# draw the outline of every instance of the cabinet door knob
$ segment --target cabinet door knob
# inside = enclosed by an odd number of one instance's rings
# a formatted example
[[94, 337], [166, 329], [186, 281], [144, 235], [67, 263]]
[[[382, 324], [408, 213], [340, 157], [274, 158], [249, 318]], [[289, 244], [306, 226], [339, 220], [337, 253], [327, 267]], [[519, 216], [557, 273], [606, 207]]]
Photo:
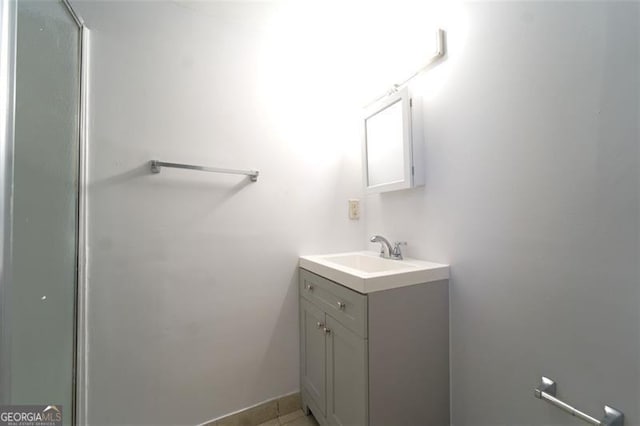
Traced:
[[324, 328], [324, 324], [321, 322], [317, 322], [317, 328], [320, 329]]
[[344, 302], [338, 301], [337, 304], [340, 310], [344, 310], [346, 306], [346, 304]]
[[305, 288], [306, 288], [307, 291], [311, 291], [313, 290], [313, 286], [309, 284], [307, 284]]
[[330, 334], [331, 332], [331, 330], [325, 327], [324, 326], [324, 330], [325, 334]]

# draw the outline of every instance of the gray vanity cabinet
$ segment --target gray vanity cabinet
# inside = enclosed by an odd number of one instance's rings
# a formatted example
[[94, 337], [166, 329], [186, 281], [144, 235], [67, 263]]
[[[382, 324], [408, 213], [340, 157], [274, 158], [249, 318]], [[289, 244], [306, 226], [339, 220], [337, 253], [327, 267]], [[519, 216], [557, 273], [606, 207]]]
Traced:
[[301, 268], [299, 279], [300, 309], [301, 397], [305, 411], [311, 411], [320, 424], [334, 426], [449, 425], [448, 302], [448, 281], [444, 280], [363, 294]]
[[367, 375], [366, 340], [349, 330], [332, 317], [302, 297], [300, 301], [301, 323], [301, 374], [302, 388], [306, 394], [303, 399], [311, 402], [307, 405], [318, 419], [327, 419], [328, 423], [334, 425], [366, 425], [367, 407]]
[[360, 294], [301, 268], [300, 273], [301, 391], [304, 406], [311, 410], [319, 423], [340, 426], [367, 424], [368, 406], [368, 387], [366, 323], [366, 296]]

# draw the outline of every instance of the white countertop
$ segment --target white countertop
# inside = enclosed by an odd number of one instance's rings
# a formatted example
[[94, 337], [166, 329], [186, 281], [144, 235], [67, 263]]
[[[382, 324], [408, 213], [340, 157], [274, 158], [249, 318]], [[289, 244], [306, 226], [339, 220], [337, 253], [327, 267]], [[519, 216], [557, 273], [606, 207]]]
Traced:
[[305, 269], [364, 294], [412, 285], [442, 280], [449, 278], [449, 265], [408, 258], [402, 260], [382, 259], [377, 252], [365, 251], [304, 256], [299, 256], [299, 266]]

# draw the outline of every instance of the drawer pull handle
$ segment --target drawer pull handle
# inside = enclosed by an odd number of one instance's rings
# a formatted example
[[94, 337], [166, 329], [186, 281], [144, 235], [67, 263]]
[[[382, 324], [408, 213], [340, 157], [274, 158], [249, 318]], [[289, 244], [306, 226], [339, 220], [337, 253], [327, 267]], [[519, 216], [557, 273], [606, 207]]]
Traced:
[[307, 291], [313, 291], [313, 286], [309, 284], [308, 283], [305, 287]]
[[325, 334], [330, 334], [331, 332], [331, 330], [325, 327], [324, 330]]
[[317, 328], [320, 329], [324, 328], [324, 324], [321, 322], [317, 322]]
[[339, 301], [337, 303], [338, 307], [340, 310], [344, 310], [346, 306], [347, 305], [343, 302]]

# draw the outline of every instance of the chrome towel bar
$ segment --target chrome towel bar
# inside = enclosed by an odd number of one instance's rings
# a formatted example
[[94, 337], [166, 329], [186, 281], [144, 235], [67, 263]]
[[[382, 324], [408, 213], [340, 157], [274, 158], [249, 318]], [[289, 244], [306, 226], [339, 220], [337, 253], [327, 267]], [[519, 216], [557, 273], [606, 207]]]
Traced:
[[544, 400], [560, 408], [570, 414], [590, 424], [600, 426], [624, 426], [624, 414], [618, 410], [606, 405], [604, 408], [604, 416], [601, 421], [593, 417], [556, 398], [556, 383], [552, 380], [543, 376], [541, 379], [541, 384], [533, 391], [536, 398]]
[[245, 175], [249, 176], [252, 182], [256, 182], [260, 171], [254, 170], [244, 170], [230, 169], [192, 165], [177, 163], [164, 162], [157, 160], [151, 160], [150, 163], [151, 173], [160, 173], [162, 167], [178, 168], [183, 169], [218, 173], [233, 174]]

